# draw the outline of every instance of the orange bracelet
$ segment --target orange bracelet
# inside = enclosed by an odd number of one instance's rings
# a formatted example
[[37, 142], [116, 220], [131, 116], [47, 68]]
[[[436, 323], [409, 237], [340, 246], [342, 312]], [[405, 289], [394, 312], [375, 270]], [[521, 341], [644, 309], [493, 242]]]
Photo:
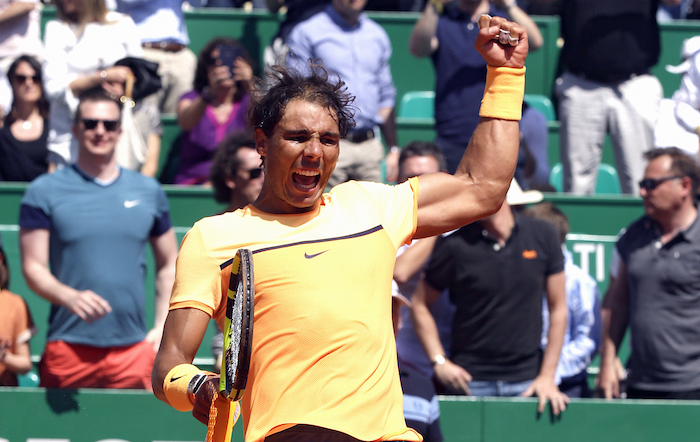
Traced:
[[525, 78], [525, 67], [521, 68], [495, 67], [487, 66], [487, 78], [479, 115], [483, 117], [518, 121], [521, 117], [524, 92]]

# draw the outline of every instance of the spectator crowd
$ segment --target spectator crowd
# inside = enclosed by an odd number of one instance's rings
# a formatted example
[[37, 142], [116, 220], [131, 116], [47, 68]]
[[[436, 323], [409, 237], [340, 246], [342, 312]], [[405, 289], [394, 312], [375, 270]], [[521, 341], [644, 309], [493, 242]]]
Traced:
[[[151, 389], [151, 371], [161, 338], [174, 279], [177, 245], [162, 184], [210, 187], [227, 212], [242, 211], [258, 198], [266, 171], [256, 130], [248, 125], [253, 95], [271, 86], [266, 74], [273, 64], [310, 72], [316, 62], [343, 81], [354, 98], [354, 124], [340, 142], [340, 155], [327, 189], [351, 180], [397, 183], [435, 172], [455, 173], [480, 121], [479, 110], [487, 78], [487, 63], [474, 46], [482, 14], [505, 17], [527, 30], [531, 53], [546, 43], [532, 15], [560, 15], [562, 34], [561, 71], [553, 86], [561, 134], [562, 190], [579, 195], [594, 195], [605, 137], [611, 138], [621, 192], [642, 197], [645, 213], [618, 238], [608, 292], [602, 297], [594, 279], [574, 263], [566, 242], [570, 222], [558, 207], [542, 200], [551, 191], [546, 119], [540, 111], [523, 102], [518, 163], [505, 202], [495, 214], [444, 234], [411, 241], [398, 249], [393, 275], [394, 325], [405, 418], [428, 441], [442, 441], [437, 394], [538, 397], [540, 412], [548, 401], [555, 414], [564, 412], [571, 397], [700, 398], [700, 306], [700, 225], [697, 208], [700, 185], [700, 37], [688, 38], [680, 49], [684, 63], [666, 69], [682, 76], [680, 89], [668, 101], [651, 69], [658, 63], [661, 49], [659, 22], [700, 17], [700, 2], [689, 0], [329, 0], [205, 1], [157, 0], [54, 0], [56, 18], [47, 22], [41, 40], [39, 0], [0, 0], [0, 181], [28, 183], [18, 219], [22, 272], [30, 289], [52, 305], [48, 324], [35, 324], [24, 300], [10, 291], [9, 263], [0, 243], [0, 385], [18, 385], [18, 376], [32, 371], [29, 342], [39, 328], [48, 335], [38, 370], [41, 386], [57, 388], [101, 387]], [[429, 57], [435, 72], [435, 141], [398, 144], [396, 121], [397, 94], [393, 78], [410, 72], [391, 72], [392, 43], [384, 30], [364, 10], [414, 11], [420, 15], [405, 43], [414, 57]], [[240, 40], [216, 35], [196, 54], [192, 52], [183, 10], [193, 7], [286, 10], [286, 18], [258, 61]], [[146, 244], [153, 250], [156, 267], [154, 324], [144, 321]], [[161, 146], [163, 114], [175, 116], [180, 132], [173, 146]], [[624, 371], [617, 357], [627, 327], [632, 331], [630, 360]], [[593, 386], [587, 369], [600, 352], [600, 375]], [[218, 370], [222, 344], [220, 331], [212, 344]], [[158, 170], [165, 149], [170, 157], [165, 170]], [[294, 178], [310, 187], [315, 177]]]

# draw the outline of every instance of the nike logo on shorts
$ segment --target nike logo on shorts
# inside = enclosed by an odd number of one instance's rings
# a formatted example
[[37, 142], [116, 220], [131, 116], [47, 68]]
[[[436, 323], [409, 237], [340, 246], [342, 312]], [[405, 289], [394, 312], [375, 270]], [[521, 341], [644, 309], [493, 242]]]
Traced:
[[136, 206], [141, 202], [138, 200], [125, 200], [124, 203], [124, 207], [127, 208], [131, 208]]
[[304, 256], [307, 259], [311, 259], [324, 253], [328, 251], [329, 250], [326, 250], [318, 253], [312, 254], [305, 253]]

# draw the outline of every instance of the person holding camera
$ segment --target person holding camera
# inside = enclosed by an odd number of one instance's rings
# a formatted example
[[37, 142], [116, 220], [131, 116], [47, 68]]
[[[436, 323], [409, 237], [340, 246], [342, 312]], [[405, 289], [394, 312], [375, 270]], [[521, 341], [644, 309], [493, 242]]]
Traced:
[[177, 122], [182, 131], [180, 159], [177, 173], [174, 180], [176, 184], [205, 184], [209, 182], [209, 174], [214, 154], [218, 145], [227, 134], [246, 128], [246, 117], [249, 100], [249, 92], [253, 79], [253, 71], [248, 53], [240, 43], [230, 38], [220, 37], [211, 40], [203, 49], [199, 55], [193, 90], [183, 95], [178, 104], [177, 115]]

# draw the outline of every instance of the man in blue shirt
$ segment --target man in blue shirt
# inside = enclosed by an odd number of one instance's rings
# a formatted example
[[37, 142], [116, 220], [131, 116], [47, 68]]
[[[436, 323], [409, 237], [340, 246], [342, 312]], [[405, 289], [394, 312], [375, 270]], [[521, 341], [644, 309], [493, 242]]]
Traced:
[[331, 73], [336, 74], [346, 83], [349, 92], [356, 97], [354, 102], [356, 127], [348, 133], [347, 139], [341, 141], [338, 163], [329, 183], [331, 187], [349, 180], [382, 181], [381, 162], [384, 157], [384, 148], [378, 137], [377, 127], [381, 128], [386, 146], [392, 146], [387, 157], [386, 170], [386, 180], [392, 182], [397, 178], [399, 149], [393, 147], [397, 145], [394, 111], [396, 93], [391, 74], [389, 64], [392, 48], [387, 34], [379, 25], [362, 13], [367, 1], [333, 0], [323, 11], [296, 26], [287, 39], [289, 50], [287, 65], [301, 71], [308, 70], [308, 58], [319, 60]]
[[[150, 375], [167, 313], [169, 297], [173, 285], [177, 245], [165, 195], [157, 182], [136, 172], [122, 169], [116, 163], [115, 146], [120, 133], [121, 103], [112, 99], [99, 87], [81, 94], [73, 130], [79, 145], [79, 156], [76, 164], [38, 178], [29, 185], [22, 200], [19, 224], [23, 271], [29, 287], [52, 304], [46, 345], [40, 366], [41, 386], [52, 388], [135, 388], [150, 389]], [[156, 265], [156, 302], [154, 327], [146, 333], [144, 305], [145, 301], [146, 242], [151, 242]]]
[[503, 16], [525, 27], [528, 33], [531, 52], [536, 50], [542, 45], [543, 41], [539, 28], [525, 12], [517, 6], [515, 0], [432, 0], [427, 3], [420, 19], [416, 22], [410, 38], [409, 47], [412, 54], [417, 57], [431, 57], [436, 72], [435, 97], [435, 118], [437, 137], [436, 141], [445, 155], [449, 172], [454, 173], [475, 128], [479, 122], [479, 106], [486, 79], [486, 64], [473, 47], [479, 31], [477, 20], [480, 15]]

